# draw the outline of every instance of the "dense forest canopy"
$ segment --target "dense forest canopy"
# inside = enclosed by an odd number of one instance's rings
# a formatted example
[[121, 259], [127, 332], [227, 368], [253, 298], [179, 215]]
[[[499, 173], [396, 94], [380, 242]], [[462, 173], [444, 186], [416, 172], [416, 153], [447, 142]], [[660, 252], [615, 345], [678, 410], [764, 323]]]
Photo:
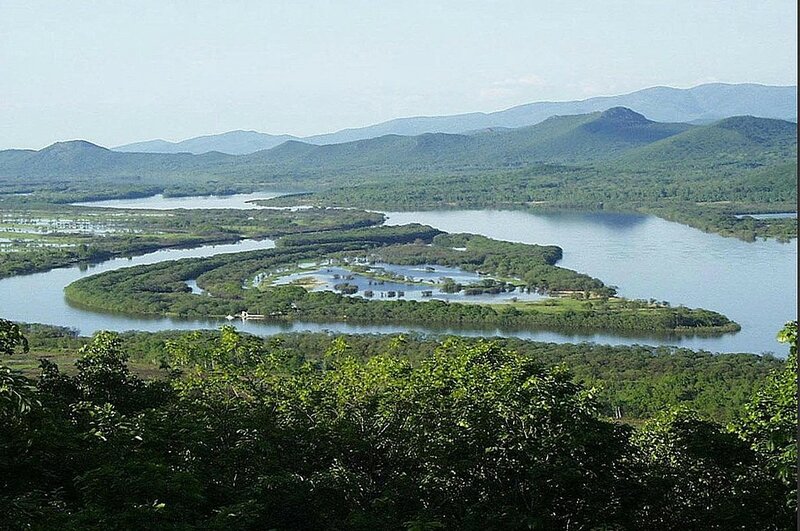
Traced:
[[[596, 392], [574, 382], [567, 367], [546, 368], [530, 357], [488, 342], [446, 341], [429, 356], [412, 363], [403, 355], [404, 341], [395, 341], [385, 352], [363, 360], [340, 338], [313, 362], [299, 362], [277, 344], [269, 348], [226, 327], [209, 343], [173, 340], [164, 348], [165, 378], [143, 381], [128, 369], [128, 357], [117, 334], [100, 333], [80, 350], [71, 376], [44, 360], [37, 382], [3, 368], [0, 374], [0, 517], [10, 528], [59, 529], [155, 528], [164, 529], [259, 529], [336, 528], [340, 529], [533, 528], [785, 529], [791, 526], [794, 511], [796, 323], [790, 323], [781, 336], [792, 346], [785, 370], [774, 375], [731, 426], [720, 426], [684, 408], [662, 411], [638, 428], [612, 422], [601, 415]], [[29, 348], [18, 325], [0, 320], [0, 351], [5, 355]]]

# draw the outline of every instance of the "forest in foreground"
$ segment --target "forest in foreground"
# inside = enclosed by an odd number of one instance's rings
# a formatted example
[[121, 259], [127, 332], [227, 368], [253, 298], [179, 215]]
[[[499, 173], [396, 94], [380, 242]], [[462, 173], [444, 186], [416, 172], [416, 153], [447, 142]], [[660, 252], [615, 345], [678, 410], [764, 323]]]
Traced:
[[[405, 356], [408, 344], [399, 336], [378, 352], [363, 356], [342, 337], [332, 340], [324, 351], [302, 360], [280, 345], [240, 334], [228, 326], [201, 341], [194, 335], [165, 341], [160, 378], [142, 378], [129, 368], [129, 357], [118, 334], [100, 332], [77, 351], [74, 368], [66, 371], [44, 359], [36, 380], [4, 367], [0, 373], [0, 516], [3, 527], [22, 529], [606, 529], [787, 529], [793, 525], [796, 469], [796, 323], [788, 323], [778, 337], [791, 347], [785, 366], [764, 379], [728, 424], [721, 425], [686, 407], [667, 408], [634, 425], [608, 418], [597, 390], [576, 381], [566, 365], [544, 366], [535, 357], [489, 341], [448, 340], [421, 357]], [[30, 348], [22, 328], [0, 320], [0, 355], [11, 358]]]

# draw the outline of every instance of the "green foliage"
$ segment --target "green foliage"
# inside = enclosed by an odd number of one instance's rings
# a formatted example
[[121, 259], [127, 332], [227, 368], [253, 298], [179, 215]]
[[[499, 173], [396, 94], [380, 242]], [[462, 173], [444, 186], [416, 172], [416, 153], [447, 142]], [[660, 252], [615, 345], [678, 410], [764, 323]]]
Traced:
[[27, 379], [20, 374], [3, 365], [0, 365], [0, 421], [6, 421], [13, 416], [27, 413], [36, 403], [36, 399], [32, 391], [32, 387]]
[[[494, 338], [495, 345], [529, 356], [546, 368], [564, 364], [573, 372], [575, 381], [596, 389], [602, 415], [633, 422], [650, 417], [670, 407], [682, 405], [696, 410], [706, 419], [722, 423], [733, 421], [755, 393], [784, 362], [778, 358], [748, 354], [720, 354], [669, 347], [623, 346], [534, 342], [511, 338]], [[165, 376], [158, 370], [167, 353], [171, 353], [171, 366], [180, 370], [197, 365], [209, 367], [211, 360], [226, 357], [208, 358], [209, 354], [218, 351], [219, 334], [209, 330], [189, 332], [175, 330], [156, 332], [127, 332], [120, 334], [124, 351], [129, 353], [133, 372], [143, 378], [157, 378]], [[18, 353], [7, 360], [10, 366], [23, 368], [27, 375], [37, 374], [38, 359], [44, 357], [63, 366], [69, 371], [75, 357], [74, 353], [91, 340], [69, 329], [31, 324], [21, 326], [30, 343], [30, 353]], [[418, 334], [395, 335], [358, 335], [336, 336], [351, 354], [362, 360], [387, 352], [406, 358], [412, 365], [433, 353], [442, 339]], [[332, 336], [326, 333], [287, 333], [262, 339], [242, 334], [239, 339], [253, 352], [280, 352], [287, 366], [297, 367], [305, 362], [319, 363], [323, 352], [329, 350]], [[481, 339], [461, 338], [465, 344], [473, 344]]]
[[130, 374], [127, 363], [129, 358], [122, 350], [122, 344], [118, 334], [110, 332], [99, 332], [93, 339], [91, 343], [81, 348], [78, 353], [79, 357], [76, 362], [78, 390], [87, 399], [93, 402], [108, 403], [118, 406], [127, 404], [131, 399], [128, 395], [135, 394], [140, 383], [138, 379]]
[[[0, 420], [5, 420], [10, 417], [28, 412], [36, 400], [32, 395], [30, 386], [24, 378], [4, 365], [0, 365]], [[27, 353], [29, 349], [28, 340], [23, 334], [19, 325], [10, 321], [0, 318], [0, 355], [13, 355], [19, 351]]]
[[424, 225], [414, 223], [400, 226], [384, 226], [350, 230], [294, 235], [284, 237], [278, 240], [278, 247], [305, 247], [313, 245], [319, 245], [340, 244], [354, 242], [363, 245], [372, 245], [376, 246], [407, 243], [418, 241], [429, 241], [442, 232], [437, 229]]
[[663, 414], [639, 430], [602, 419], [595, 389], [583, 387], [564, 367], [545, 368], [532, 357], [486, 341], [448, 340], [417, 362], [397, 356], [409, 348], [408, 338], [392, 339], [391, 350], [361, 361], [356, 348], [338, 337], [312, 362], [297, 364], [282, 341], [266, 344], [226, 328], [212, 336], [191, 334], [171, 342], [164, 359], [174, 367], [169, 382], [144, 382], [129, 373], [117, 335], [100, 333], [81, 352], [76, 375], [64, 376], [55, 366], [44, 364], [36, 395], [41, 403], [27, 414], [15, 414], [0, 432], [0, 526], [14, 528], [125, 529], [318, 529], [515, 529], [538, 528], [637, 529], [646, 528], [763, 529], [786, 528], [791, 516], [780, 500], [787, 487], [760, 464], [761, 454], [734, 435], [685, 411]]
[[[401, 323], [445, 326], [502, 327], [508, 329], [535, 328], [601, 330], [621, 330], [682, 333], [689, 332], [721, 333], [738, 330], [738, 325], [720, 314], [702, 309], [672, 308], [640, 301], [607, 300], [614, 291], [597, 279], [553, 265], [561, 255], [560, 248], [497, 241], [474, 235], [445, 235], [429, 226], [407, 225], [292, 235], [279, 240], [276, 249], [159, 263], [111, 271], [76, 281], [66, 288], [66, 297], [71, 301], [93, 309], [140, 314], [160, 314], [204, 317], [234, 315], [243, 311], [282, 320], [309, 320], [319, 322]], [[251, 280], [257, 276], [293, 267], [300, 262], [364, 257], [403, 264], [433, 263], [517, 278], [515, 282], [531, 290], [546, 292], [570, 291], [590, 300], [580, 302], [556, 301], [548, 305], [490, 305], [450, 303], [443, 301], [379, 301], [322, 291], [309, 292], [298, 286], [274, 286], [251, 289]], [[185, 283], [193, 279], [211, 296], [192, 294]], [[466, 251], [453, 250], [454, 245], [466, 245]]]
[[783, 481], [794, 490], [787, 500], [790, 504], [795, 501], [798, 457], [797, 451], [798, 431], [798, 394], [797, 321], [787, 323], [778, 335], [779, 340], [790, 345], [790, 351], [783, 370], [775, 373], [761, 390], [756, 393], [751, 402], [746, 405], [743, 417], [734, 427], [745, 440], [751, 443], [754, 449], [766, 457], [769, 468]]
[[646, 467], [644, 482], [646, 486], [648, 502], [643, 508], [641, 518], [656, 529], [763, 529], [767, 521], [781, 528], [790, 524], [792, 517], [791, 512], [777, 506], [775, 501], [784, 490], [775, 476], [764, 470], [761, 456], [735, 435], [710, 422], [702, 420], [690, 410], [678, 409], [661, 414], [644, 425], [632, 439]]
[[0, 318], [0, 355], [13, 355], [18, 348], [27, 353], [29, 347], [28, 342], [19, 325], [5, 319]]
[[[258, 210], [181, 210], [155, 213], [100, 211], [93, 209], [35, 204], [28, 206], [19, 202], [6, 203], [2, 213], [4, 222], [9, 222], [14, 230], [16, 245], [0, 255], [0, 277], [31, 273], [71, 264], [104, 260], [114, 257], [140, 254], [164, 248], [192, 247], [207, 244], [235, 242], [244, 238], [272, 238], [308, 232], [355, 229], [380, 224], [384, 218], [383, 214], [347, 209], [304, 209], [296, 212], [270, 209]], [[88, 232], [54, 232], [52, 228], [61, 222], [94, 227]], [[35, 236], [36, 240], [27, 241]]]

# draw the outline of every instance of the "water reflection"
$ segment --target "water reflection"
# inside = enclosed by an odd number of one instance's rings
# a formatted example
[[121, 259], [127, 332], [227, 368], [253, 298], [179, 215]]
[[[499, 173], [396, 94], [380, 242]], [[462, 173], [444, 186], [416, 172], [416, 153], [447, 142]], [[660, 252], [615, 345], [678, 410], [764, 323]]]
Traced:
[[787, 243], [772, 241], [746, 242], [732, 238], [724, 238], [652, 216], [608, 213], [576, 214], [569, 213], [535, 214], [519, 211], [476, 210], [472, 211], [387, 212], [390, 225], [420, 222], [450, 232], [471, 232], [502, 240], [538, 244], [554, 244], [562, 247], [564, 256], [559, 265], [591, 275], [619, 288], [619, 293], [628, 298], [665, 300], [676, 306], [702, 307], [723, 313], [740, 324], [743, 330], [735, 335], [715, 338], [680, 339], [679, 345], [731, 352], [785, 352], [785, 347], [775, 341], [775, 335], [785, 321], [797, 319], [797, 240]]
[[[508, 241], [559, 245], [565, 250], [561, 265], [602, 279], [606, 284], [619, 286], [621, 295], [631, 298], [666, 300], [675, 305], [706, 308], [723, 313], [743, 325], [740, 333], [714, 337], [679, 337], [576, 332], [487, 330], [343, 324], [237, 322], [240, 329], [263, 335], [285, 331], [316, 331], [333, 330], [349, 333], [436, 332], [469, 335], [509, 335], [526, 339], [554, 342], [589, 341], [610, 344], [663, 344], [724, 352], [775, 352], [783, 356], [786, 347], [776, 342], [775, 335], [785, 321], [797, 318], [797, 240], [784, 244], [773, 241], [750, 243], [709, 234], [650, 216], [603, 213], [579, 214], [569, 213], [535, 214], [530, 212], [481, 210], [389, 213], [389, 224], [424, 223], [449, 232], [468, 232]], [[146, 330], [216, 328], [226, 321], [194, 319], [190, 320], [99, 314], [66, 305], [62, 288], [83, 276], [128, 266], [181, 258], [210, 256], [219, 253], [271, 248], [275, 243], [265, 240], [178, 250], [163, 250], [133, 258], [120, 258], [97, 264], [88, 264], [0, 280], [0, 316], [20, 321], [48, 323], [76, 328], [86, 335], [98, 330]]]
[[585, 227], [587, 223], [599, 227], [605, 227], [617, 231], [623, 231], [632, 230], [647, 221], [647, 217], [640, 214], [615, 213], [610, 215], [606, 212], [533, 212], [533, 215], [563, 227], [571, 226], [578, 227]]
[[71, 203], [75, 206], [80, 206], [104, 208], [165, 210], [176, 209], [253, 209], [266, 208], [255, 204], [251, 201], [275, 198], [285, 194], [281, 192], [258, 192], [247, 194], [236, 194], [224, 196], [215, 195], [180, 197], [165, 197], [161, 194], [143, 198], [129, 199], [121, 199], [87, 202]]

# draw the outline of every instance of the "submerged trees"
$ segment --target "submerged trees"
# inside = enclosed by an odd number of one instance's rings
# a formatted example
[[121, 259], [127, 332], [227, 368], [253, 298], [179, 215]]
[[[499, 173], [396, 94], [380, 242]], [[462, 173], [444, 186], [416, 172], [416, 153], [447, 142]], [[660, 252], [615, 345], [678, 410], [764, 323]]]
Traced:
[[[400, 323], [445, 326], [603, 330], [622, 330], [652, 333], [704, 333], [719, 334], [739, 330], [739, 325], [719, 313], [702, 309], [674, 308], [622, 299], [606, 304], [614, 289], [587, 275], [553, 265], [562, 255], [559, 247], [504, 242], [469, 234], [450, 235], [422, 225], [411, 224], [292, 235], [277, 240], [277, 248], [155, 264], [110, 271], [78, 280], [66, 288], [66, 299], [96, 310], [139, 314], [220, 317], [246, 311], [279, 319], [324, 322]], [[548, 306], [506, 304], [501, 307], [488, 304], [464, 304], [430, 300], [425, 302], [398, 300], [389, 292], [390, 301], [346, 296], [358, 290], [350, 284], [339, 283], [339, 293], [308, 291], [298, 286], [273, 286], [250, 289], [252, 279], [292, 267], [302, 261], [357, 260], [366, 257], [372, 260], [408, 265], [436, 264], [494, 275], [511, 275], [530, 290], [538, 289], [585, 299], [579, 304], [554, 299]], [[492, 286], [463, 286], [451, 280], [443, 282], [439, 288], [446, 292], [467, 289], [472, 294], [509, 288], [499, 282]], [[194, 279], [211, 297], [194, 295], [185, 283]]]

